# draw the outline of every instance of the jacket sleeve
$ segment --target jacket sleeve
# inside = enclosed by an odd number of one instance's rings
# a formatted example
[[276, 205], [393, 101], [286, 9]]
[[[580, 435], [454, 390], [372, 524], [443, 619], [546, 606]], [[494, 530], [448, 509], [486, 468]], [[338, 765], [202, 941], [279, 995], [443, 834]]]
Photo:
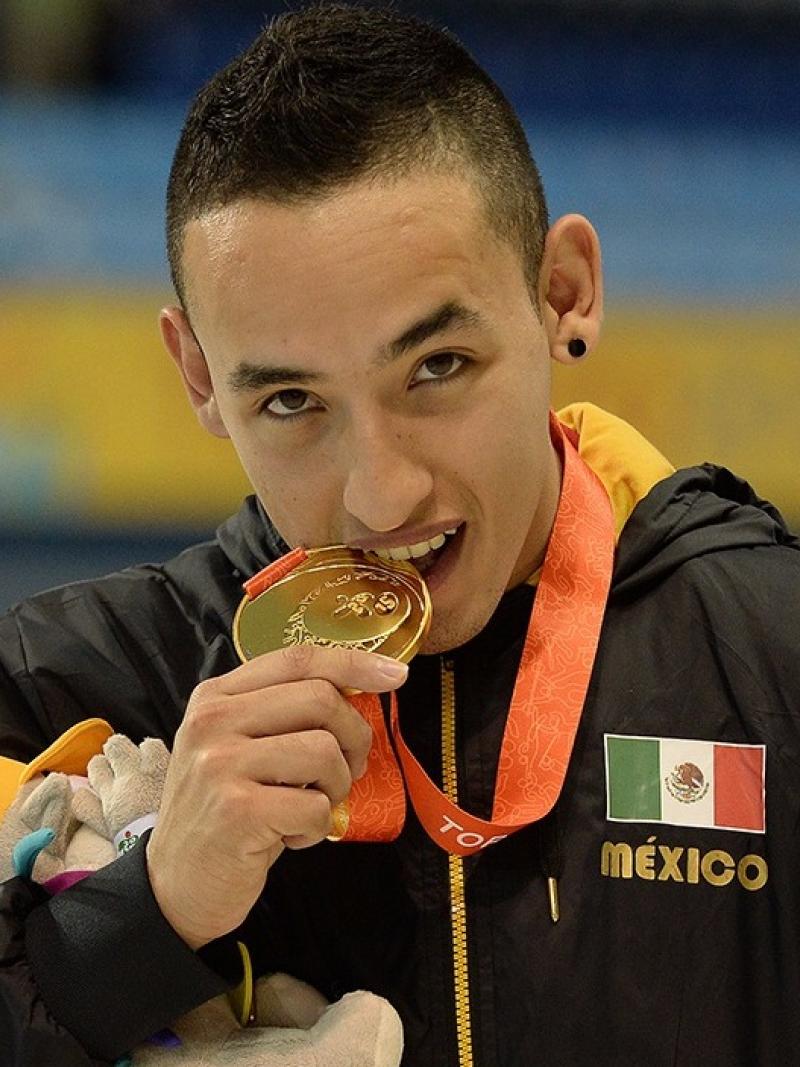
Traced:
[[[0, 886], [0, 1049], [16, 1047], [14, 1067], [89, 1067], [110, 1063], [185, 1012], [228, 989], [241, 977], [239, 955], [232, 937], [194, 954], [164, 920], [150, 889], [142, 846], [51, 899], [38, 887], [16, 877]], [[75, 721], [103, 713], [124, 732], [172, 736], [181, 698], [154, 690], [160, 679], [146, 674], [146, 653], [131, 640], [129, 656], [120, 647], [119, 621], [85, 611], [85, 596], [65, 591], [29, 601], [20, 611], [0, 618], [0, 755], [26, 763]]]
[[50, 734], [48, 721], [33, 683], [26, 671], [26, 659], [20, 633], [11, 615], [0, 617], [0, 755], [22, 762], [27, 762], [46, 747], [54, 739]]
[[240, 978], [239, 956], [233, 938], [223, 939], [196, 953], [189, 949], [164, 919], [151, 892], [146, 869], [144, 845], [140, 846], [52, 899], [37, 886], [17, 877], [0, 885], [0, 1011], [12, 1016], [8, 1025], [20, 1049], [19, 1067], [87, 1067], [112, 1062], [184, 1013], [232, 987]]
[[35, 986], [25, 954], [25, 920], [31, 911], [44, 897], [43, 890], [18, 878], [0, 884], [0, 1047], [9, 1055], [11, 1065], [62, 1064], [66, 1067], [87, 1067], [93, 1062], [78, 1043], [47, 1011]]
[[204, 666], [205, 647], [194, 632], [194, 619], [185, 613], [159, 574], [138, 573], [129, 576], [122, 573], [108, 578], [47, 591], [15, 606], [7, 615], [0, 617], [0, 755], [26, 762], [79, 721], [98, 716], [137, 742], [150, 735], [170, 742], [180, 722], [188, 698]]

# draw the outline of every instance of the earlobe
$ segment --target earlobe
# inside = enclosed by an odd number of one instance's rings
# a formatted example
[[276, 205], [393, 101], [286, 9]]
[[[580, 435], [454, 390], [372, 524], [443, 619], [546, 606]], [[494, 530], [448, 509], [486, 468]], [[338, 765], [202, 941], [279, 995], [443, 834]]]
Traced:
[[178, 369], [191, 404], [200, 423], [207, 431], [216, 436], [225, 438], [229, 436], [219, 411], [213, 383], [205, 356], [183, 309], [176, 306], [163, 308], [159, 317], [159, 322], [163, 343]]
[[589, 353], [597, 344], [603, 317], [603, 292], [601, 258], [599, 240], [593, 226], [583, 216], [572, 214], [559, 219], [548, 233], [540, 278], [540, 301], [543, 308], [552, 358], [570, 366]]

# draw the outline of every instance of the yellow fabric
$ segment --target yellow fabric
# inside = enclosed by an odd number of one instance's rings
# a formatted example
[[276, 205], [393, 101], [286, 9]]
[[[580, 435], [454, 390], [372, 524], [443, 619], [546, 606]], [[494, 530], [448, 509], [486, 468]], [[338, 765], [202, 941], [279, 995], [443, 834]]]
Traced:
[[[588, 402], [576, 402], [555, 412], [560, 422], [579, 433], [579, 455], [600, 479], [610, 499], [615, 520], [615, 535], [617, 539], [638, 502], [646, 496], [655, 484], [674, 473], [675, 469], [654, 446], [625, 421]], [[540, 567], [524, 583], [536, 586], [541, 576]]]
[[84, 774], [91, 757], [101, 752], [104, 744], [113, 733], [112, 727], [103, 719], [93, 718], [76, 723], [26, 766], [20, 779], [21, 784], [46, 771], [56, 771], [68, 774]]
[[0, 755], [0, 820], [11, 804], [19, 788], [21, 775], [27, 765]]
[[51, 771], [80, 775], [85, 774], [88, 763], [91, 757], [101, 752], [104, 744], [113, 733], [113, 729], [104, 719], [92, 718], [75, 724], [30, 762], [25, 764], [0, 755], [0, 819], [10, 805], [19, 787], [36, 775]]
[[655, 484], [674, 473], [675, 469], [664, 456], [628, 423], [591, 403], [574, 403], [556, 412], [559, 420], [579, 433], [579, 454], [604, 485], [611, 501], [615, 519], [616, 536], [618, 537], [636, 505], [648, 494]]
[[228, 1000], [237, 1020], [242, 1027], [246, 1027], [253, 1022], [253, 969], [249, 951], [244, 943], [237, 941], [237, 946], [239, 950], [243, 968], [243, 977], [241, 983], [233, 990], [228, 993]]

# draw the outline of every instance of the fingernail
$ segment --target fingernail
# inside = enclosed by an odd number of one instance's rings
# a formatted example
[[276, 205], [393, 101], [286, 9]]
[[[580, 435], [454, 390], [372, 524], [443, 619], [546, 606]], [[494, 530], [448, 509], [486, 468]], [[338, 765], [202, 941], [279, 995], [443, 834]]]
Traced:
[[376, 668], [381, 675], [388, 680], [394, 683], [403, 681], [407, 677], [408, 671], [408, 665], [392, 658], [376, 654]]

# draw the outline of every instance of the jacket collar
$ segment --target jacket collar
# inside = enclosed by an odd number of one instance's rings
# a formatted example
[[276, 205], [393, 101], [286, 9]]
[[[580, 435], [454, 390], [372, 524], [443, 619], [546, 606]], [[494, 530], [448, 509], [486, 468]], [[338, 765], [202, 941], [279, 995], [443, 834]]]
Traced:
[[268, 563], [289, 551], [289, 547], [279, 535], [258, 498], [252, 494], [246, 498], [238, 512], [219, 526], [216, 532], [216, 539], [225, 555], [244, 580], [259, 571]]

